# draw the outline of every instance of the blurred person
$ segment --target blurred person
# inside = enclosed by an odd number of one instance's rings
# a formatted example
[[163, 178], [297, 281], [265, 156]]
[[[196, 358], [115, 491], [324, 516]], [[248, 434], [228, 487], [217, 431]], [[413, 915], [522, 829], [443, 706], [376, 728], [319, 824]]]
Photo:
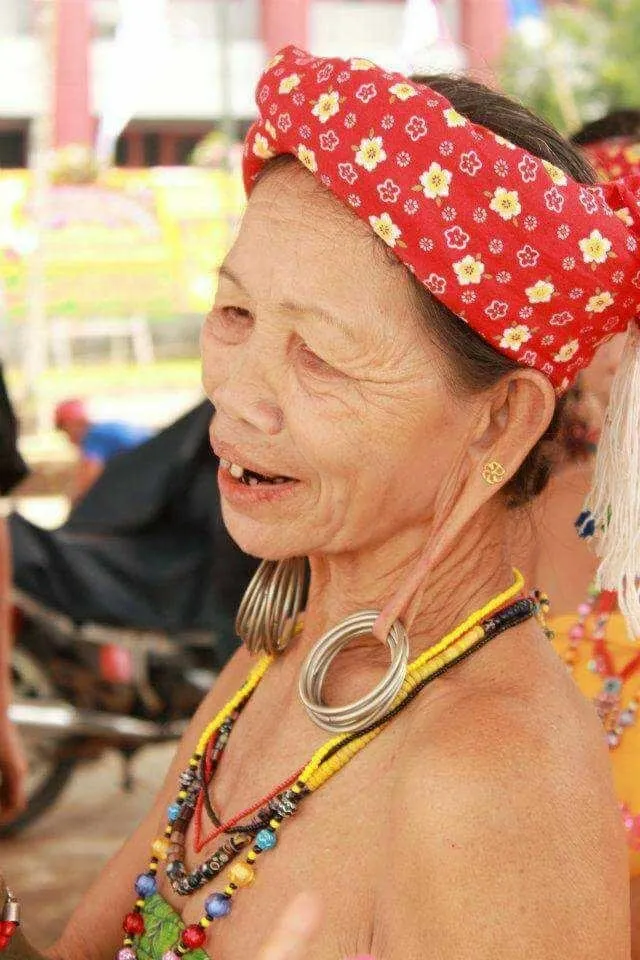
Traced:
[[111, 458], [144, 442], [153, 434], [148, 428], [121, 421], [93, 421], [84, 402], [78, 399], [71, 399], [59, 403], [55, 410], [55, 428], [66, 434], [71, 443], [80, 450], [80, 458], [72, 487], [72, 499], [77, 502], [95, 482], [104, 470], [104, 466]]
[[[629, 884], [623, 837], [598, 721], [546, 641], [543, 596], [528, 596], [510, 560], [523, 535], [524, 509], [544, 488], [569, 385], [610, 332], [635, 326], [634, 278], [640, 265], [627, 224], [616, 216], [617, 191], [595, 190], [592, 168], [557, 132], [517, 104], [467, 79], [432, 77], [419, 84], [360, 58], [327, 60], [290, 47], [272, 59], [258, 85], [259, 119], [247, 136], [244, 171], [249, 203], [237, 237], [220, 271], [216, 300], [202, 330], [203, 380], [215, 410], [211, 430], [225, 523], [241, 548], [265, 559], [241, 605], [237, 624], [244, 643], [194, 717], [151, 813], [96, 880], [48, 957], [52, 960], [198, 960], [251, 958], [294, 890], [322, 890], [324, 926], [306, 948], [305, 960], [334, 960], [363, 952], [383, 960], [534, 957], [538, 960], [629, 960]], [[564, 254], [592, 231], [602, 232], [615, 256], [584, 264]], [[622, 486], [613, 498], [613, 516], [627, 507]], [[640, 438], [620, 455], [632, 462]]]
[[7, 392], [2, 367], [0, 363], [0, 820], [11, 819], [24, 808], [27, 765], [16, 731], [8, 719], [8, 708], [11, 701], [11, 660], [12, 638], [11, 593], [12, 576], [11, 547], [6, 520], [5, 497], [24, 479], [28, 471], [17, 447], [17, 421]]
[[[631, 884], [632, 960], [640, 960], [640, 721], [640, 651], [637, 639], [631, 637], [613, 592], [599, 590], [596, 584], [598, 557], [576, 533], [575, 520], [580, 515], [592, 485], [595, 455], [616, 371], [622, 360], [625, 336], [616, 335], [602, 345], [570, 394], [570, 406], [562, 436], [561, 457], [547, 490], [537, 506], [537, 540], [531, 573], [536, 582], [544, 583], [553, 604], [549, 625], [554, 634], [554, 645], [583, 693], [593, 704], [605, 730], [605, 739], [611, 759], [617, 795], [628, 844]], [[581, 147], [605, 181], [640, 172], [640, 110], [619, 110], [587, 125], [571, 139]]]

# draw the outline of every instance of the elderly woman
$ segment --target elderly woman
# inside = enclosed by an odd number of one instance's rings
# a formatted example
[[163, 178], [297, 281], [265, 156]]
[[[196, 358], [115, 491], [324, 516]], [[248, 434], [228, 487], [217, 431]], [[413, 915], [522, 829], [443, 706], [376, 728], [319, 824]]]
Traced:
[[[210, 440], [221, 461], [219, 482], [227, 528], [246, 551], [266, 559], [241, 608], [238, 627], [245, 643], [195, 716], [152, 812], [101, 875], [49, 956], [53, 960], [237, 960], [252, 957], [295, 892], [307, 889], [322, 902], [322, 928], [305, 950], [306, 960], [340, 960], [363, 952], [381, 960], [535, 957], [539, 960], [627, 960], [629, 952], [628, 878], [622, 832], [598, 722], [549, 644], [539, 623], [545, 599], [524, 596], [521, 577], [510, 566], [513, 544], [529, 534], [520, 508], [545, 486], [549, 449], [563, 412], [560, 395], [609, 331], [626, 327], [635, 314], [635, 243], [615, 192], [593, 187], [591, 169], [555, 132], [522, 108], [469, 81], [433, 79], [427, 88], [361, 60], [322, 60], [290, 47], [272, 61], [258, 87], [260, 118], [248, 137], [245, 164], [249, 203], [238, 237], [220, 272], [218, 294], [203, 331], [204, 383], [216, 410]], [[594, 254], [587, 263], [580, 252], [583, 239], [593, 238]]]

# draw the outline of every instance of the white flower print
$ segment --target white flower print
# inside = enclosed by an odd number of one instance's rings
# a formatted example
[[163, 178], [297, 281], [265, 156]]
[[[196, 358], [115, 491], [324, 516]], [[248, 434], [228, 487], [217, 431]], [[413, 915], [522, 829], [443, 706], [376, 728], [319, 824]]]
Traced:
[[338, 92], [332, 90], [320, 94], [312, 109], [312, 114], [317, 117], [321, 123], [325, 123], [339, 112], [340, 108], [340, 96]]
[[449, 196], [449, 190], [453, 175], [449, 170], [445, 169], [438, 163], [432, 162], [429, 169], [421, 174], [419, 178], [419, 182], [425, 197], [429, 199], [437, 199]]
[[562, 346], [554, 356], [554, 361], [558, 363], [567, 363], [575, 354], [579, 348], [579, 340], [574, 339], [569, 341]]
[[535, 366], [537, 359], [537, 352], [530, 350], [526, 350], [521, 357], [521, 362], [529, 366]]
[[289, 113], [281, 113], [278, 118], [277, 125], [280, 130], [285, 133], [291, 128], [292, 124], [291, 118]]
[[538, 280], [535, 284], [525, 289], [525, 293], [528, 299], [531, 304], [544, 303], [550, 302], [555, 291], [554, 285], [550, 282], [545, 280]]
[[269, 108], [269, 112], [270, 116], [274, 116], [277, 112], [278, 108], [278, 103], [274, 102], [270, 104]]
[[577, 300], [581, 299], [584, 294], [584, 292], [582, 288], [577, 287], [572, 289], [569, 293], [569, 297], [573, 300]]
[[447, 284], [445, 278], [442, 277], [432, 272], [425, 281], [425, 286], [435, 295], [441, 296], [445, 293]]
[[548, 347], [554, 342], [555, 338], [553, 334], [547, 334], [541, 338], [540, 342], [542, 346]]
[[613, 305], [614, 300], [610, 292], [604, 291], [592, 296], [591, 296], [585, 308], [586, 312], [591, 313], [601, 313]]
[[454, 263], [453, 268], [456, 274], [458, 281], [461, 286], [467, 286], [471, 284], [479, 284], [485, 271], [485, 266], [483, 262], [479, 257], [475, 259], [472, 255], [467, 255], [461, 260]]
[[344, 126], [349, 129], [353, 128], [357, 121], [356, 115], [352, 111], [345, 116], [344, 121]]
[[532, 306], [526, 306], [521, 308], [518, 312], [519, 318], [523, 320], [527, 320], [531, 319], [534, 313], [534, 310]]
[[470, 235], [464, 231], [461, 227], [456, 225], [445, 230], [444, 233], [445, 240], [449, 248], [459, 250], [464, 250], [470, 241]]
[[477, 295], [475, 291], [469, 290], [465, 290], [461, 295], [461, 299], [463, 303], [469, 305], [473, 303], [477, 300]]
[[611, 278], [612, 282], [617, 285], [621, 284], [624, 280], [625, 275], [623, 270], [617, 270], [613, 272]]
[[570, 236], [571, 230], [570, 226], [567, 224], [563, 224], [558, 227], [557, 231], [557, 235], [558, 239], [565, 241]]
[[417, 201], [413, 198], [408, 198], [404, 203], [403, 208], [405, 213], [409, 215], [415, 215], [419, 209], [419, 205]]
[[536, 230], [538, 226], [538, 221], [536, 217], [532, 215], [528, 215], [530, 216], [525, 217], [523, 223], [524, 228], [529, 232], [532, 232]]
[[503, 241], [497, 238], [492, 238], [488, 244], [488, 248], [491, 253], [496, 256], [500, 255], [504, 249], [504, 245]]
[[452, 128], [463, 127], [467, 125], [467, 119], [459, 113], [453, 108], [448, 108], [444, 110], [444, 116], [448, 127]]
[[399, 185], [394, 182], [391, 178], [387, 178], [385, 181], [377, 186], [377, 191], [381, 201], [385, 203], [396, 203], [401, 193], [401, 189]]
[[428, 131], [427, 123], [424, 118], [413, 115], [406, 124], [405, 130], [410, 139], [415, 142], [427, 135]]
[[411, 155], [405, 151], [402, 151], [397, 154], [396, 158], [396, 162], [399, 167], [405, 167], [409, 165], [411, 161]]
[[533, 182], [537, 179], [538, 169], [539, 169], [538, 164], [532, 157], [525, 155], [517, 166], [521, 176], [523, 183], [529, 183]]
[[363, 138], [355, 153], [355, 162], [369, 172], [375, 170], [378, 165], [387, 159], [387, 155], [384, 149], [383, 140], [381, 136], [371, 136], [368, 138]]
[[279, 86], [279, 94], [283, 95], [291, 93], [300, 83], [301, 79], [298, 74], [294, 73], [282, 79]]
[[321, 148], [326, 151], [331, 152], [337, 148], [340, 142], [338, 137], [332, 129], [328, 131], [324, 132], [320, 135], [319, 140]]
[[331, 177], [326, 174], [321, 174], [320, 179], [321, 183], [326, 187], [328, 188], [330, 187], [332, 182]]
[[389, 93], [394, 97], [403, 102], [417, 95], [417, 91], [412, 84], [405, 82], [400, 82], [393, 85], [389, 88]]
[[496, 322], [504, 320], [508, 312], [509, 307], [507, 302], [494, 299], [485, 309], [485, 313], [492, 321]]
[[497, 187], [489, 205], [491, 210], [495, 212], [505, 221], [510, 221], [519, 215], [522, 210], [517, 191], [509, 191], [503, 187]]
[[508, 176], [510, 168], [508, 162], [500, 158], [494, 165], [494, 171], [498, 177], [504, 178]]
[[332, 64], [326, 63], [317, 74], [316, 79], [317, 83], [320, 84], [326, 83], [330, 78], [333, 72], [334, 68]]
[[374, 83], [368, 83], [360, 86], [355, 95], [362, 103], [367, 104], [377, 96], [377, 89]]
[[531, 332], [529, 327], [524, 324], [518, 324], [504, 329], [500, 343], [501, 349], [506, 350], [508, 349], [514, 352], [518, 352], [523, 344], [527, 342], [531, 339]]
[[360, 207], [362, 202], [360, 197], [356, 194], [353, 193], [348, 196], [347, 200], [350, 205], [355, 208]]
[[370, 216], [369, 221], [374, 231], [385, 243], [391, 247], [395, 247], [403, 232], [393, 223], [388, 213], [382, 213], [380, 217]]
[[515, 150], [516, 146], [510, 141], [499, 135], [494, 135], [495, 142], [499, 145], [503, 146], [510, 150]]
[[395, 117], [391, 114], [387, 114], [382, 117], [381, 124], [382, 129], [386, 131], [392, 129], [395, 123]]
[[507, 271], [499, 271], [496, 275], [496, 281], [501, 284], [507, 284], [511, 283], [512, 279], [512, 274]]
[[456, 219], [457, 215], [456, 208], [451, 206], [446, 206], [442, 212], [442, 219], [446, 222], [452, 222]]
[[459, 169], [464, 173], [470, 176], [475, 176], [482, 168], [483, 164], [478, 155], [474, 150], [472, 150], [462, 154], [460, 158]]
[[318, 170], [315, 152], [311, 149], [300, 143], [297, 148], [297, 157], [310, 172], [314, 173]]
[[311, 138], [312, 133], [311, 128], [306, 124], [302, 124], [299, 129], [299, 133], [301, 138], [307, 140]]
[[269, 159], [275, 155], [273, 150], [270, 148], [268, 140], [265, 136], [259, 133], [256, 133], [252, 149], [254, 155], [264, 160]]
[[628, 236], [626, 239], [626, 247], [629, 252], [635, 252], [638, 246], [636, 238], [632, 236]]
[[562, 261], [562, 267], [565, 271], [569, 272], [576, 268], [576, 261], [574, 257], [565, 257]]
[[348, 81], [351, 75], [350, 72], [345, 70], [346, 71], [342, 71], [337, 75], [336, 80], [337, 83], [342, 84]]
[[260, 104], [264, 104], [268, 100], [270, 91], [270, 87], [266, 84], [261, 87], [259, 92], [258, 99]]
[[441, 156], [446, 157], [451, 156], [454, 152], [455, 148], [453, 143], [450, 141], [443, 141], [439, 147], [439, 152]]
[[295, 106], [300, 107], [304, 106], [306, 101], [305, 96], [302, 92], [294, 91], [292, 96], [292, 100]]
[[564, 195], [555, 186], [545, 192], [544, 195], [545, 204], [550, 211], [557, 213], [561, 213], [564, 207], [565, 201]]
[[473, 218], [476, 223], [481, 224], [485, 223], [487, 219], [487, 210], [482, 207], [476, 207], [473, 213]]
[[539, 251], [528, 244], [525, 244], [516, 254], [519, 264], [523, 268], [536, 268], [540, 255]]
[[606, 262], [612, 248], [612, 244], [610, 240], [602, 235], [601, 230], [593, 229], [589, 236], [581, 239], [578, 244], [583, 256], [584, 262], [588, 264], [602, 264]]
[[340, 177], [350, 185], [353, 185], [358, 178], [358, 174], [352, 164], [347, 162], [338, 163], [338, 172]]
[[580, 187], [579, 192], [579, 201], [582, 205], [587, 213], [592, 215], [598, 212], [598, 202], [594, 193], [594, 188]]
[[434, 242], [431, 238], [421, 237], [418, 244], [421, 251], [429, 253], [434, 249]]
[[552, 315], [549, 322], [553, 326], [564, 326], [574, 321], [574, 316], [568, 311], [562, 311]]

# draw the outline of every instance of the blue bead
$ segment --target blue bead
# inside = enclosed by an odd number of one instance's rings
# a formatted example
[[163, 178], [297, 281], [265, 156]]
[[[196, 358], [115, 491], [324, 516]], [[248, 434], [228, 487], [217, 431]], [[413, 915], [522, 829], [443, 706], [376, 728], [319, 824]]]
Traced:
[[155, 878], [147, 874], [140, 874], [135, 881], [135, 890], [139, 897], [146, 898], [156, 893], [157, 885]]
[[222, 894], [217, 893], [208, 897], [205, 902], [204, 907], [208, 918], [213, 920], [225, 917], [231, 912], [231, 901]]
[[172, 824], [177, 819], [181, 811], [181, 805], [177, 803], [173, 803], [168, 806], [167, 811], [168, 819]]
[[258, 849], [262, 851], [273, 849], [277, 843], [277, 837], [274, 831], [267, 829], [263, 829], [258, 832], [255, 840], [255, 844]]

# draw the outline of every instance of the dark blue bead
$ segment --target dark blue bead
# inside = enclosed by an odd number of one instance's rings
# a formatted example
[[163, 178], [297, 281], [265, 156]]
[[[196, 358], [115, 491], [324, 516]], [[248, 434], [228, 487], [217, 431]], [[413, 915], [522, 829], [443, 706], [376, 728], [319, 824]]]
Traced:
[[222, 918], [228, 915], [231, 910], [231, 901], [222, 894], [216, 893], [207, 898], [204, 905], [207, 916], [211, 920]]
[[147, 874], [140, 874], [135, 881], [135, 890], [139, 897], [146, 898], [151, 896], [157, 892], [157, 884], [155, 878]]

